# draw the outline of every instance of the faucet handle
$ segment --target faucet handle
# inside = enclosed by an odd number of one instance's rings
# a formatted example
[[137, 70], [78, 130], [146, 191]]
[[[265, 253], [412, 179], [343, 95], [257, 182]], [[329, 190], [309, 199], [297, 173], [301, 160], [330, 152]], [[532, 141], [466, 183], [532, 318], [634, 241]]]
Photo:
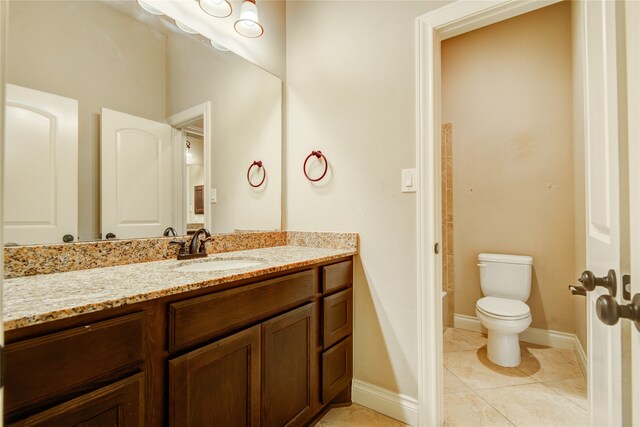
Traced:
[[199, 253], [205, 253], [207, 252], [206, 247], [206, 243], [214, 240], [213, 237], [210, 236], [205, 238], [200, 241]]
[[179, 254], [185, 254], [187, 253], [186, 246], [186, 242], [184, 241], [170, 241], [169, 244], [175, 245], [179, 245]]

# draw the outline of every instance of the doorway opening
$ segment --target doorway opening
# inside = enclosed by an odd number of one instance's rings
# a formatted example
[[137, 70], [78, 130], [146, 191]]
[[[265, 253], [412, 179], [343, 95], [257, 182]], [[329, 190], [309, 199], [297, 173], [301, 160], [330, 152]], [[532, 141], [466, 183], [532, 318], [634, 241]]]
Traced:
[[207, 102], [176, 114], [166, 119], [173, 129], [174, 177], [174, 216], [176, 220], [176, 228], [179, 235], [192, 234], [200, 228], [211, 229], [212, 225], [211, 203], [215, 202], [215, 195], [211, 193], [211, 131], [210, 118], [211, 104]]
[[[574, 196], [582, 193], [581, 168], [575, 177], [572, 114], [572, 64], [571, 3], [561, 2], [450, 38], [441, 42], [441, 132], [442, 280], [447, 315], [443, 349], [445, 424], [502, 423], [524, 424], [534, 419], [545, 425], [588, 425], [587, 383], [574, 348], [577, 322], [584, 331], [587, 318], [575, 314], [576, 303], [584, 304], [584, 298], [572, 296], [562, 283], [573, 283], [585, 255], [576, 257], [576, 247], [584, 248], [582, 228], [583, 203]], [[531, 405], [531, 396], [536, 395], [536, 405]], [[538, 413], [541, 403], [546, 411]]]
[[[442, 200], [440, 143], [441, 123], [452, 123], [453, 145], [453, 159], [456, 155], [457, 130], [461, 122], [444, 117], [441, 102], [443, 77], [441, 67], [442, 42], [456, 36], [543, 8], [558, 2], [532, 2], [512, 3], [504, 1], [490, 6], [475, 4], [452, 4], [417, 19], [418, 108], [418, 167], [422, 191], [418, 193], [418, 220], [419, 242], [418, 248], [419, 346], [420, 351], [419, 380], [419, 424], [442, 424], [444, 416], [443, 354], [441, 345], [433, 349], [433, 343], [442, 343], [443, 330], [452, 315], [446, 316], [442, 301], [443, 284], [448, 297], [454, 296], [454, 315], [463, 305], [457, 297], [460, 292], [456, 287], [460, 280], [454, 272], [454, 289], [444, 281], [441, 257], [433, 255], [433, 245], [441, 241], [443, 230], [446, 234], [446, 212], [440, 211]], [[582, 122], [584, 112], [576, 110], [566, 121], [578, 132], [578, 136], [569, 136], [569, 145], [572, 139], [585, 138], [580, 132], [588, 126]], [[581, 33], [591, 28], [584, 12], [584, 3], [579, 3], [580, 14], [571, 24], [579, 23]], [[568, 56], [574, 59], [577, 55], [580, 72], [585, 64], [583, 54], [588, 47], [571, 45], [572, 52]], [[565, 336], [547, 333], [547, 343], [557, 347], [558, 339], [576, 337], [568, 332]], [[477, 253], [467, 259], [461, 259], [454, 255], [453, 263], [468, 262], [476, 269]], [[504, 120], [498, 129], [507, 129], [517, 123], [505, 119], [509, 112], [507, 108], [502, 115]], [[461, 233], [454, 219], [454, 233], [463, 239], [473, 239], [474, 233]], [[492, 103], [497, 95], [494, 91], [488, 90], [485, 97], [487, 103]], [[581, 85], [572, 89], [579, 97], [588, 96]], [[575, 307], [585, 308], [584, 300], [575, 296]], [[582, 170], [574, 174], [579, 178], [576, 183], [584, 187]], [[545, 182], [544, 188], [549, 190], [558, 189], [553, 182]], [[586, 240], [584, 223], [575, 225]], [[463, 189], [456, 189], [454, 183], [453, 194], [454, 206], [456, 197]], [[525, 161], [512, 162], [505, 165], [521, 163], [527, 168], [532, 163]], [[576, 205], [575, 211], [584, 214], [586, 207]], [[496, 252], [501, 248], [492, 247], [481, 251]], [[573, 262], [574, 269], [583, 268], [580, 262]], [[539, 280], [539, 272], [534, 270], [533, 281]], [[585, 252], [575, 250], [577, 260]], [[501, 172], [488, 168], [486, 174]], [[504, 83], [509, 84], [512, 76], [507, 76]], [[508, 172], [503, 182], [510, 183]], [[566, 286], [555, 285], [568, 293]], [[464, 96], [458, 100], [462, 102], [469, 101]], [[476, 283], [478, 294], [480, 290], [478, 277]], [[583, 152], [575, 154], [577, 158], [584, 156]], [[588, 104], [588, 100], [580, 99], [580, 103]], [[525, 157], [529, 154], [524, 150], [520, 155]], [[540, 292], [538, 299], [544, 300], [544, 295]], [[456, 170], [454, 166], [453, 179], [455, 183]], [[538, 110], [545, 103], [537, 103]], [[572, 87], [570, 78], [566, 85]], [[574, 282], [576, 276], [572, 276], [570, 283]], [[579, 43], [587, 43], [579, 37]], [[586, 84], [594, 84], [589, 80]]]

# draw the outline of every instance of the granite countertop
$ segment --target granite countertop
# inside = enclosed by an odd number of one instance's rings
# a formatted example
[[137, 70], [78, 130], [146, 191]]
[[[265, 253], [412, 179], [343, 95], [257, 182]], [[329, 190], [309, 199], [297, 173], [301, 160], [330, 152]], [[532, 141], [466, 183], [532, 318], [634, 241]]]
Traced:
[[[175, 260], [160, 261], [16, 278], [5, 280], [3, 284], [3, 318], [5, 330], [10, 330], [162, 297], [271, 273], [279, 272], [353, 255], [358, 252], [352, 249], [334, 249], [298, 246], [279, 246], [266, 248], [214, 254], [205, 259], [179, 261]], [[240, 259], [262, 261], [259, 265], [239, 269], [204, 272], [179, 272], [174, 269], [184, 265], [214, 259]]]

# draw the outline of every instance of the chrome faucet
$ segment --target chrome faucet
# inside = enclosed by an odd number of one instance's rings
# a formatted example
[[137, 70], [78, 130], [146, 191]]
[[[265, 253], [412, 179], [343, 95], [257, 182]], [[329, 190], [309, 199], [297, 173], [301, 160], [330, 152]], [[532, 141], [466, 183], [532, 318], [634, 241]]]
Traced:
[[[177, 260], [182, 260], [196, 258], [207, 257], [206, 242], [213, 240], [209, 231], [205, 228], [201, 228], [194, 233], [187, 249], [187, 241], [171, 241], [170, 244], [175, 244], [181, 246], [177, 255]], [[201, 233], [205, 234], [205, 238], [201, 240], [199, 238]], [[200, 241], [200, 247], [197, 246]]]

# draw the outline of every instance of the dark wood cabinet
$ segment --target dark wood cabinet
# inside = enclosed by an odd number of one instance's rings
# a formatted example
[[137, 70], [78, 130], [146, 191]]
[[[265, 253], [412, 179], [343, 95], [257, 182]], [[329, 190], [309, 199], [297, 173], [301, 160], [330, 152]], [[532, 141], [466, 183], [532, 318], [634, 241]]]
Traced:
[[263, 348], [262, 421], [261, 426], [272, 427], [291, 425], [300, 425], [312, 416], [314, 402], [317, 397], [317, 389], [312, 385], [317, 383], [316, 375], [317, 371], [314, 350], [317, 341], [316, 324], [316, 303], [311, 303], [262, 323]]
[[330, 404], [349, 402], [352, 371], [352, 262], [349, 257], [338, 260], [226, 284], [213, 290], [205, 288], [14, 330], [6, 332], [5, 424], [9, 426], [95, 427], [260, 426], [270, 427], [310, 425]]
[[353, 305], [351, 289], [347, 289], [333, 295], [323, 298], [323, 344], [325, 348], [328, 348], [345, 337], [352, 334], [353, 315], [352, 310]]
[[255, 326], [177, 358], [169, 362], [169, 394], [170, 398], [169, 417], [169, 425], [173, 427], [227, 426], [260, 426], [260, 326]]
[[352, 339], [350, 335], [342, 341], [323, 353], [322, 358], [322, 402], [327, 403], [334, 399], [344, 388], [350, 384], [352, 376], [352, 366], [353, 362], [352, 353]]
[[144, 389], [145, 385], [144, 374], [140, 373], [124, 380], [120, 381], [59, 405], [11, 425], [10, 427], [60, 427], [64, 426], [85, 427], [141, 427], [145, 425], [144, 396]]
[[15, 343], [7, 344], [5, 351], [5, 362], [8, 369], [5, 384], [5, 413], [11, 416], [19, 416], [33, 405], [56, 403], [65, 395], [77, 395], [92, 388], [96, 384], [103, 384], [109, 376], [121, 377], [127, 373], [134, 373], [144, 361], [144, 337], [145, 316], [143, 312], [133, 314], [41, 336]]

